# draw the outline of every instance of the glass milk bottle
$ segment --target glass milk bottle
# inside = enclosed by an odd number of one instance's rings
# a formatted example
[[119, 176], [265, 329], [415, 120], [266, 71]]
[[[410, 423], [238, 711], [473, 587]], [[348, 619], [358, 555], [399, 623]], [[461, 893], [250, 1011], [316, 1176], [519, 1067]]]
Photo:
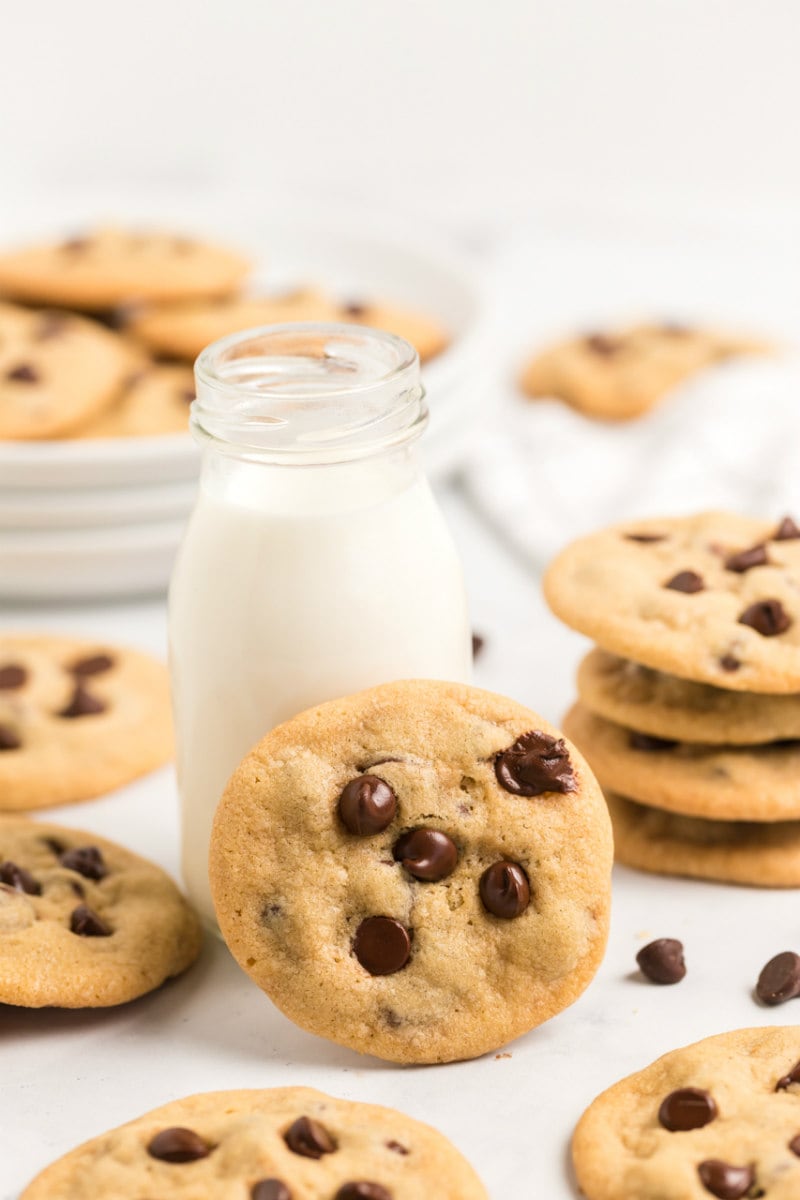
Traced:
[[462, 574], [455, 547], [417, 458], [416, 443], [428, 420], [417, 355], [407, 343], [391, 335], [354, 326], [297, 323], [236, 334], [207, 347], [196, 363], [197, 397], [192, 410], [192, 431], [204, 450], [199, 496], [178, 557], [170, 588], [170, 645], [183, 829], [183, 874], [189, 894], [208, 924], [216, 923], [206, 876], [212, 815], [230, 774], [247, 751], [273, 726], [312, 705], [382, 682], [413, 677], [468, 681], [471, 673], [471, 641]]

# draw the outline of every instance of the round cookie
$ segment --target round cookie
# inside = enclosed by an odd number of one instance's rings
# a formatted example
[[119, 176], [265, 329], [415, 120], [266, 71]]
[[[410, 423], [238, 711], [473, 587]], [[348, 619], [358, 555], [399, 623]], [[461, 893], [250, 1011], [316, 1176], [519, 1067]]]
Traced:
[[90, 320], [70, 314], [30, 310], [7, 304], [0, 304], [0, 439], [35, 439], [59, 437], [101, 412], [112, 400], [125, 378], [141, 360], [136, 351], [117, 334]]
[[334, 1041], [397, 1062], [442, 1062], [473, 1057], [496, 1048], [549, 1018], [578, 998], [599, 966], [607, 937], [612, 846], [607, 810], [598, 786], [580, 755], [535, 714], [513, 701], [468, 686], [428, 681], [391, 683], [309, 710], [273, 730], [238, 766], [217, 809], [211, 842], [210, 883], [222, 934], [239, 963], [293, 1022]]
[[775, 695], [738, 692], [678, 678], [595, 648], [581, 661], [577, 678], [578, 691], [583, 704], [594, 713], [618, 724], [658, 737], [680, 741], [735, 745], [752, 745], [781, 740], [800, 739], [800, 693]]
[[606, 797], [614, 832], [615, 856], [619, 863], [653, 873], [680, 876], [761, 887], [800, 887], [800, 821], [769, 822], [719, 821], [685, 816], [642, 805], [606, 790]]
[[800, 742], [777, 743], [754, 747], [747, 746], [729, 747], [690, 743], [670, 743], [625, 729], [591, 713], [582, 704], [576, 704], [564, 718], [564, 729], [586, 757], [604, 788], [609, 788], [651, 806], [688, 815], [722, 820], [779, 821], [800, 819]]
[[554, 613], [569, 625], [594, 639], [603, 649], [680, 677], [740, 691], [783, 693], [800, 691], [800, 530], [789, 517], [778, 524], [716, 511], [685, 517], [629, 521], [590, 535], [570, 544], [549, 567], [544, 580], [545, 596]]
[[439, 321], [429, 315], [392, 304], [368, 301], [347, 303], [341, 306], [337, 319], [343, 321], [367, 326], [389, 332], [406, 340], [417, 350], [421, 363], [428, 361], [446, 349], [451, 339], [449, 334]]
[[59, 306], [91, 311], [107, 310], [134, 301], [162, 302], [224, 295], [236, 289], [249, 271], [249, 262], [237, 253], [212, 244], [165, 232], [102, 228], [62, 242], [39, 244], [0, 254], [0, 294], [27, 303]]
[[190, 406], [195, 397], [194, 377], [191, 368], [181, 365], [153, 364], [131, 375], [110, 407], [95, 419], [73, 432], [72, 437], [90, 438], [134, 436], [153, 436], [188, 432]]
[[146, 1195], [181, 1200], [349, 1200], [417, 1200], [426, 1195], [442, 1200], [487, 1200], [487, 1193], [471, 1166], [440, 1132], [391, 1108], [337, 1099], [307, 1087], [203, 1093], [169, 1103], [82, 1145], [44, 1170], [25, 1190], [19, 1200], [82, 1200], [87, 1196], [139, 1200]]
[[164, 665], [138, 651], [58, 636], [5, 634], [0, 636], [0, 811], [29, 810], [91, 799], [120, 786], [167, 762], [172, 754], [172, 731], [168, 674]]
[[108, 840], [81, 831], [21, 818], [0, 817], [0, 1003], [29, 1007], [89, 1008], [116, 1005], [137, 998], [185, 970], [199, 955], [202, 939], [199, 921], [172, 881], [159, 867]]
[[[758, 1196], [770, 1200], [796, 1200], [800, 1186], [800, 1027], [749, 1028], [721, 1034], [670, 1053], [603, 1092], [583, 1115], [573, 1136], [572, 1153], [579, 1186], [588, 1200], [736, 1200]], [[688, 1095], [673, 1095], [692, 1088]]]

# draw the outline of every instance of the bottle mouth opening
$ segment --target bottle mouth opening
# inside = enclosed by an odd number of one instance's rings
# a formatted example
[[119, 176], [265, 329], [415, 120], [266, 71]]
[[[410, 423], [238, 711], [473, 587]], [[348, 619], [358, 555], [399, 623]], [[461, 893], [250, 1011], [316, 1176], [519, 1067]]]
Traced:
[[198, 440], [212, 440], [221, 451], [234, 455], [285, 462], [332, 462], [363, 457], [396, 446], [421, 434], [427, 420], [427, 408], [419, 375], [419, 358], [412, 345], [389, 333], [353, 325], [326, 323], [297, 323], [244, 330], [209, 345], [195, 363], [197, 398], [192, 406], [191, 428]]

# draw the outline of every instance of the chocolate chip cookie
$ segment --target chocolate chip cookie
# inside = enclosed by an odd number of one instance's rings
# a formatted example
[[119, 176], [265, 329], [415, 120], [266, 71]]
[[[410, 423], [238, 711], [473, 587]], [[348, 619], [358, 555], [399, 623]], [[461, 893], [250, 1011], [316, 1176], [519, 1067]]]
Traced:
[[0, 635], [0, 811], [29, 810], [90, 799], [122, 785], [166, 762], [173, 755], [168, 675], [164, 665], [135, 650], [44, 634]]
[[0, 817], [0, 999], [2, 1003], [35, 1008], [49, 1006], [72, 1008], [103, 1007], [127, 1002], [150, 991], [187, 968], [198, 955], [202, 940], [198, 919], [168, 876], [157, 866], [110, 841], [85, 832], [21, 818]]
[[676, 676], [737, 691], [779, 693], [800, 692], [800, 529], [791, 518], [770, 522], [714, 511], [691, 516], [625, 522], [571, 543], [554, 561], [544, 579], [545, 595], [553, 611], [566, 623], [593, 638], [603, 649]]
[[471, 1166], [441, 1133], [393, 1109], [333, 1098], [307, 1087], [205, 1093], [174, 1101], [79, 1147], [43, 1171], [24, 1192], [20, 1200], [77, 1200], [85, 1196], [138, 1200], [145, 1195], [190, 1200], [350, 1200], [420, 1200], [424, 1195], [442, 1200], [487, 1200], [487, 1193]]
[[132, 373], [109, 407], [100, 415], [74, 432], [72, 436], [86, 438], [136, 436], [155, 436], [188, 431], [190, 405], [195, 398], [195, 384], [191, 368], [181, 365], [152, 364]]
[[747, 1200], [760, 1196], [770, 1200], [796, 1200], [800, 1187], [800, 1028], [768, 1027], [727, 1032], [672, 1052], [605, 1091], [585, 1112], [573, 1136], [573, 1159], [580, 1188], [588, 1200]]
[[599, 966], [607, 936], [612, 849], [607, 812], [600, 790], [580, 754], [536, 714], [510, 700], [472, 687], [427, 681], [407, 681], [380, 686], [303, 713], [269, 733], [235, 771], [216, 813], [210, 856], [210, 883], [222, 933], [240, 964], [296, 1024], [355, 1049], [399, 1062], [441, 1062], [473, 1057], [504, 1044], [563, 1009], [583, 991]]
[[441, 323], [431, 315], [390, 303], [361, 301], [352, 301], [341, 306], [337, 319], [349, 323], [368, 326], [388, 332], [405, 339], [417, 350], [421, 363], [428, 361], [444, 350], [451, 340], [448, 332]]

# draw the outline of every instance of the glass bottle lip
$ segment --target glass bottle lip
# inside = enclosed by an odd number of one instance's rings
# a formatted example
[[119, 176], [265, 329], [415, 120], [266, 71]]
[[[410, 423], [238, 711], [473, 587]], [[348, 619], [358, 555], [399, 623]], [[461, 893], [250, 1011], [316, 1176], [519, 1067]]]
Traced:
[[399, 447], [421, 435], [428, 420], [428, 411], [419, 373], [419, 355], [409, 343], [392, 334], [359, 325], [318, 322], [264, 326], [235, 333], [208, 345], [195, 362], [196, 396], [190, 415], [193, 436], [224, 454], [249, 460], [292, 464], [335, 463], [368, 457]]

